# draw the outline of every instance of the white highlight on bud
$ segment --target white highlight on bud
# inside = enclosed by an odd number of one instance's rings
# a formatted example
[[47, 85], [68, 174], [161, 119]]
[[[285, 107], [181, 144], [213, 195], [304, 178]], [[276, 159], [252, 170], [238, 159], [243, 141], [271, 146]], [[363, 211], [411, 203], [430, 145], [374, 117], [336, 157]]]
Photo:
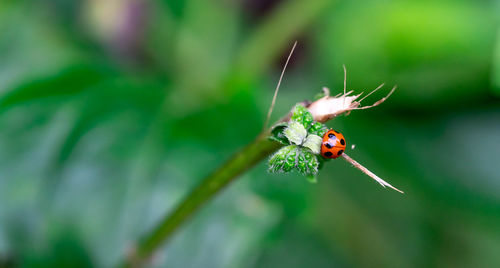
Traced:
[[301, 124], [297, 122], [293, 121], [288, 124], [288, 126], [284, 131], [285, 136], [287, 137], [290, 142], [297, 145], [301, 145], [304, 141], [307, 135], [307, 131], [302, 124]]
[[321, 147], [322, 139], [320, 136], [312, 134], [308, 135], [305, 141], [302, 146], [309, 148], [314, 154], [319, 154], [321, 150]]

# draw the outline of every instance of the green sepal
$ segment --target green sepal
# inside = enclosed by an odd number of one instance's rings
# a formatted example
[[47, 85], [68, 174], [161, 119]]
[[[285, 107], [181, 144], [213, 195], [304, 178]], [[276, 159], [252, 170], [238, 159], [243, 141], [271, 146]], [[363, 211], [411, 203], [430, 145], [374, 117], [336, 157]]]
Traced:
[[283, 144], [288, 145], [290, 144], [290, 142], [284, 133], [284, 131], [288, 125], [288, 123], [284, 122], [282, 123], [276, 124], [276, 125], [272, 127], [271, 134], [269, 138], [271, 140], [277, 141]]

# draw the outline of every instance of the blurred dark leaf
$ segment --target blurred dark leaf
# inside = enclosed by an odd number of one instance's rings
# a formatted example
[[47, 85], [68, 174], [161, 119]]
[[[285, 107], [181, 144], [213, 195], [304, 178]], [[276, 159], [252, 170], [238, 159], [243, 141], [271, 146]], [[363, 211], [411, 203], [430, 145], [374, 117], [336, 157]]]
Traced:
[[25, 84], [9, 90], [0, 97], [0, 112], [14, 105], [28, 102], [44, 100], [51, 98], [57, 97], [59, 102], [65, 97], [74, 96], [87, 88], [105, 79], [108, 79], [113, 76], [113, 72], [108, 68], [92, 65], [82, 65], [80, 66], [73, 66], [63, 69], [58, 73], [31, 81]]
[[22, 259], [21, 267], [35, 267], [39, 268], [46, 267], [73, 267], [77, 268], [90, 267], [94, 267], [89, 252], [78, 238], [73, 232], [64, 231], [64, 227], [62, 230], [58, 230], [55, 239], [49, 244], [52, 245], [48, 248], [37, 250]]

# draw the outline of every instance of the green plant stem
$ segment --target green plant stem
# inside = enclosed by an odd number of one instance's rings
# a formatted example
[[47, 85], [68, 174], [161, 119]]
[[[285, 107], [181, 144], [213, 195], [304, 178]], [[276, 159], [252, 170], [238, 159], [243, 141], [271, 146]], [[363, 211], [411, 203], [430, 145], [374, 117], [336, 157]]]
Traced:
[[242, 173], [255, 165], [275, 151], [280, 148], [283, 144], [268, 139], [269, 135], [269, 131], [265, 131], [258, 136], [254, 141], [235, 154], [224, 164], [218, 169], [203, 180], [178, 206], [172, 213], [168, 215], [149, 233], [142, 239], [133, 255], [124, 266], [127, 267], [137, 267], [142, 265], [162, 244], [168, 240], [175, 231], [198, 209]]

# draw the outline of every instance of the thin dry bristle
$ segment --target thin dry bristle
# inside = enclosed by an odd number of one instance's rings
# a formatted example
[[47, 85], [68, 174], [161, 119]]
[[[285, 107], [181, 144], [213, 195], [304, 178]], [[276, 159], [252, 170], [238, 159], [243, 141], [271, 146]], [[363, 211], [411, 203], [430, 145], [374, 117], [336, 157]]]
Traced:
[[396, 89], [397, 87], [397, 85], [393, 87], [386, 97], [383, 98], [375, 103], [374, 105], [378, 105], [380, 104], [390, 97]]
[[394, 187], [373, 173], [363, 166], [353, 159], [348, 156], [347, 154], [343, 153], [342, 155], [344, 159], [350, 163], [355, 167], [360, 170], [364, 173], [369, 176], [376, 181], [385, 188], [386, 186], [401, 193], [405, 193], [404, 192]]
[[382, 103], [391, 96], [391, 95], [395, 90], [397, 87], [398, 86], [394, 86], [390, 92], [389, 91], [388, 95], [374, 103], [374, 104], [368, 106], [360, 107], [353, 109], [354, 110], [362, 110], [367, 109], [380, 105]]
[[344, 63], [343, 67], [344, 73], [344, 86], [343, 91], [345, 96], [346, 90], [346, 78], [347, 74], [346, 73], [346, 68]]
[[293, 46], [289, 54], [283, 69], [280, 76], [277, 86], [275, 90], [271, 105], [267, 115], [267, 117], [264, 124], [264, 129], [266, 128], [268, 124], [274, 107], [281, 82], [288, 64], [291, 57], [297, 44], [297, 41], [295, 41]]
[[345, 64], [343, 64], [344, 76], [344, 84], [343, 91], [344, 95], [342, 96], [344, 96], [343, 103], [343, 107], [345, 106], [345, 102], [346, 90], [346, 83], [347, 73], [346, 69]]
[[322, 89], [325, 96], [329, 97], [330, 96], [330, 92], [329, 88], [325, 87], [322, 88]]
[[385, 85], [385, 83], [383, 83], [380, 85], [375, 89], [365, 96], [360, 100], [358, 102], [362, 103], [360, 102], [362, 101], [373, 93], [377, 91], [379, 89]]

